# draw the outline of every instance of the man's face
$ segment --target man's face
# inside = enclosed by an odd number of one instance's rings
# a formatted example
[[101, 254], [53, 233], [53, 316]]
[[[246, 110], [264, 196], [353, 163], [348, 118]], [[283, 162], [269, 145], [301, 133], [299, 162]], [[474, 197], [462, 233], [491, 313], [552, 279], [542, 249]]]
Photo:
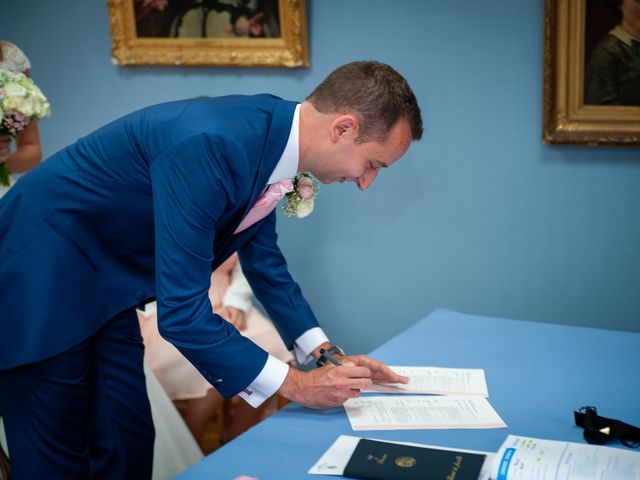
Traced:
[[623, 22], [630, 26], [636, 33], [640, 32], [640, 0], [623, 0], [621, 8], [623, 16]]
[[387, 168], [400, 158], [409, 148], [412, 138], [410, 128], [407, 121], [402, 118], [391, 130], [383, 142], [370, 141], [361, 143], [356, 143], [357, 129], [343, 128], [337, 128], [334, 134], [332, 144], [314, 166], [312, 172], [319, 181], [326, 184], [337, 182], [355, 182], [360, 190], [366, 190], [373, 182], [381, 168]]

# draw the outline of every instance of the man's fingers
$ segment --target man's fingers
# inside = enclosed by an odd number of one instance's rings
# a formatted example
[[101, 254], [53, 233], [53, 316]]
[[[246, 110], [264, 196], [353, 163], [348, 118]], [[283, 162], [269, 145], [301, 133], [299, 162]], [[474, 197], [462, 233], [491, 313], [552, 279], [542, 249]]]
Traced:
[[[395, 374], [385, 365], [363, 356], [347, 357], [343, 364], [339, 366], [328, 364], [323, 367], [306, 372], [301, 372], [295, 369], [290, 369], [280, 392], [285, 397], [313, 408], [334, 407], [339, 406], [349, 399], [360, 397], [361, 391], [369, 389], [374, 381], [378, 381], [386, 383], [404, 383], [405, 377]], [[355, 366], [346, 364], [351, 361]]]
[[334, 384], [334, 386], [340, 389], [358, 389], [356, 390], [368, 389], [372, 385], [373, 381], [369, 378], [344, 378], [337, 380]]
[[385, 364], [369, 357], [364, 355], [356, 355], [352, 356], [349, 356], [349, 360], [358, 365], [369, 367], [372, 372], [372, 377], [376, 382], [383, 383], [400, 383], [404, 384], [408, 383], [408, 377], [396, 374]]
[[408, 383], [408, 377], [397, 374], [387, 367], [374, 372], [373, 379], [374, 377], [374, 381], [382, 383], [400, 383], [404, 384]]
[[354, 379], [356, 384], [355, 388], [359, 390], [365, 390], [371, 387], [372, 383], [373, 383], [372, 379], [368, 378], [360, 378], [358, 379]]
[[371, 378], [372, 374], [371, 370], [369, 368], [360, 366], [351, 366], [343, 365], [332, 369], [332, 373], [337, 376], [352, 378]]
[[333, 391], [331, 396], [334, 406], [338, 406], [342, 404], [346, 401], [351, 398], [357, 398], [361, 396], [361, 390], [367, 388], [362, 386], [366, 383], [366, 379], [358, 379], [358, 381], [352, 384], [350, 388], [346, 387], [342, 388], [337, 388]]
[[344, 398], [343, 402], [351, 398], [357, 398], [361, 396], [361, 392], [362, 388], [353, 388], [355, 389], [350, 389], [345, 391]]
[[375, 375], [373, 379], [375, 384], [376, 383], [393, 384], [397, 383], [402, 384], [408, 384], [408, 378], [406, 377], [395, 375], [391, 376], [383, 375]]
[[[360, 367], [351, 368], [352, 372], [348, 374], [345, 373], [346, 368], [342, 367], [337, 367], [333, 370], [341, 375], [333, 377], [332, 383], [335, 388], [343, 390], [356, 390], [358, 391], [368, 389], [373, 383], [373, 379], [367, 375], [368, 369]], [[338, 370], [342, 370], [339, 373]]]
[[394, 383], [398, 383], [407, 384], [409, 380], [409, 378], [405, 376], [399, 375], [398, 375], [394, 373], [394, 378], [397, 380], [394, 380]]

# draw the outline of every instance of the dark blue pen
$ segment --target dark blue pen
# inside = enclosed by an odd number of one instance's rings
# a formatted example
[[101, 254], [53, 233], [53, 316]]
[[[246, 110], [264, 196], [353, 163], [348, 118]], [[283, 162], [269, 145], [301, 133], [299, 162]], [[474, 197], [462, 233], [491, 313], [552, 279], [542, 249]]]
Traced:
[[331, 354], [324, 349], [320, 349], [320, 353], [321, 355], [332, 363], [337, 366], [341, 366], [343, 364], [338, 360]]

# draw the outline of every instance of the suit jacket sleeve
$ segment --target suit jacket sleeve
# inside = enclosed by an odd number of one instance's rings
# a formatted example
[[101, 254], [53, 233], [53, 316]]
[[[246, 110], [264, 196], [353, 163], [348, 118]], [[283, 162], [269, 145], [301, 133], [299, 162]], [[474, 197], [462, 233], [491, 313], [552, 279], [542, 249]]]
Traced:
[[319, 325], [309, 305], [305, 299], [298, 285], [291, 276], [288, 270], [286, 261], [277, 244], [276, 221], [276, 212], [274, 211], [258, 223], [257, 229], [248, 242], [239, 249], [239, 256], [243, 271], [251, 286], [255, 296], [264, 306], [283, 339], [286, 346], [291, 350], [296, 339], [306, 331]]
[[206, 134], [196, 134], [169, 148], [153, 161], [151, 169], [155, 223], [156, 251], [156, 278], [159, 331], [163, 337], [178, 348], [185, 356], [224, 397], [229, 398], [243, 389], [257, 377], [267, 360], [267, 353], [252, 342], [239, 334], [237, 330], [221, 317], [213, 313], [208, 295], [214, 242], [219, 219], [226, 208], [231, 208], [231, 199], [237, 180], [226, 167], [226, 157], [237, 154]]

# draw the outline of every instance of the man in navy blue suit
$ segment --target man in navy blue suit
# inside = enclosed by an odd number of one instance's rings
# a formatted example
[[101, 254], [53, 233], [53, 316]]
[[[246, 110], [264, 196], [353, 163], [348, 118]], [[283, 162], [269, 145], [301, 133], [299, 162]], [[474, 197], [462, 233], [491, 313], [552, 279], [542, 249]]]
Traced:
[[267, 354], [212, 311], [208, 295], [210, 272], [237, 250], [247, 280], [301, 364], [321, 357], [321, 349], [341, 353], [329, 342], [289, 272], [277, 244], [275, 212], [254, 223], [243, 222], [267, 187], [308, 170], [322, 183], [354, 181], [362, 191], [369, 187], [381, 169], [393, 165], [422, 134], [421, 110], [406, 80], [389, 66], [375, 62], [354, 62], [334, 70], [301, 104], [266, 95], [192, 99], [148, 107], [106, 125], [59, 152], [17, 183], [0, 202], [0, 401], [15, 478], [148, 478], [151, 472], [153, 432], [142, 367], [143, 348], [134, 306], [156, 297], [160, 333], [187, 357], [225, 398], [238, 394], [255, 407], [276, 392], [295, 402], [318, 408], [337, 406], [374, 382], [407, 382], [383, 364], [363, 355], [342, 356], [345, 366], [326, 365], [306, 372], [292, 368]]

